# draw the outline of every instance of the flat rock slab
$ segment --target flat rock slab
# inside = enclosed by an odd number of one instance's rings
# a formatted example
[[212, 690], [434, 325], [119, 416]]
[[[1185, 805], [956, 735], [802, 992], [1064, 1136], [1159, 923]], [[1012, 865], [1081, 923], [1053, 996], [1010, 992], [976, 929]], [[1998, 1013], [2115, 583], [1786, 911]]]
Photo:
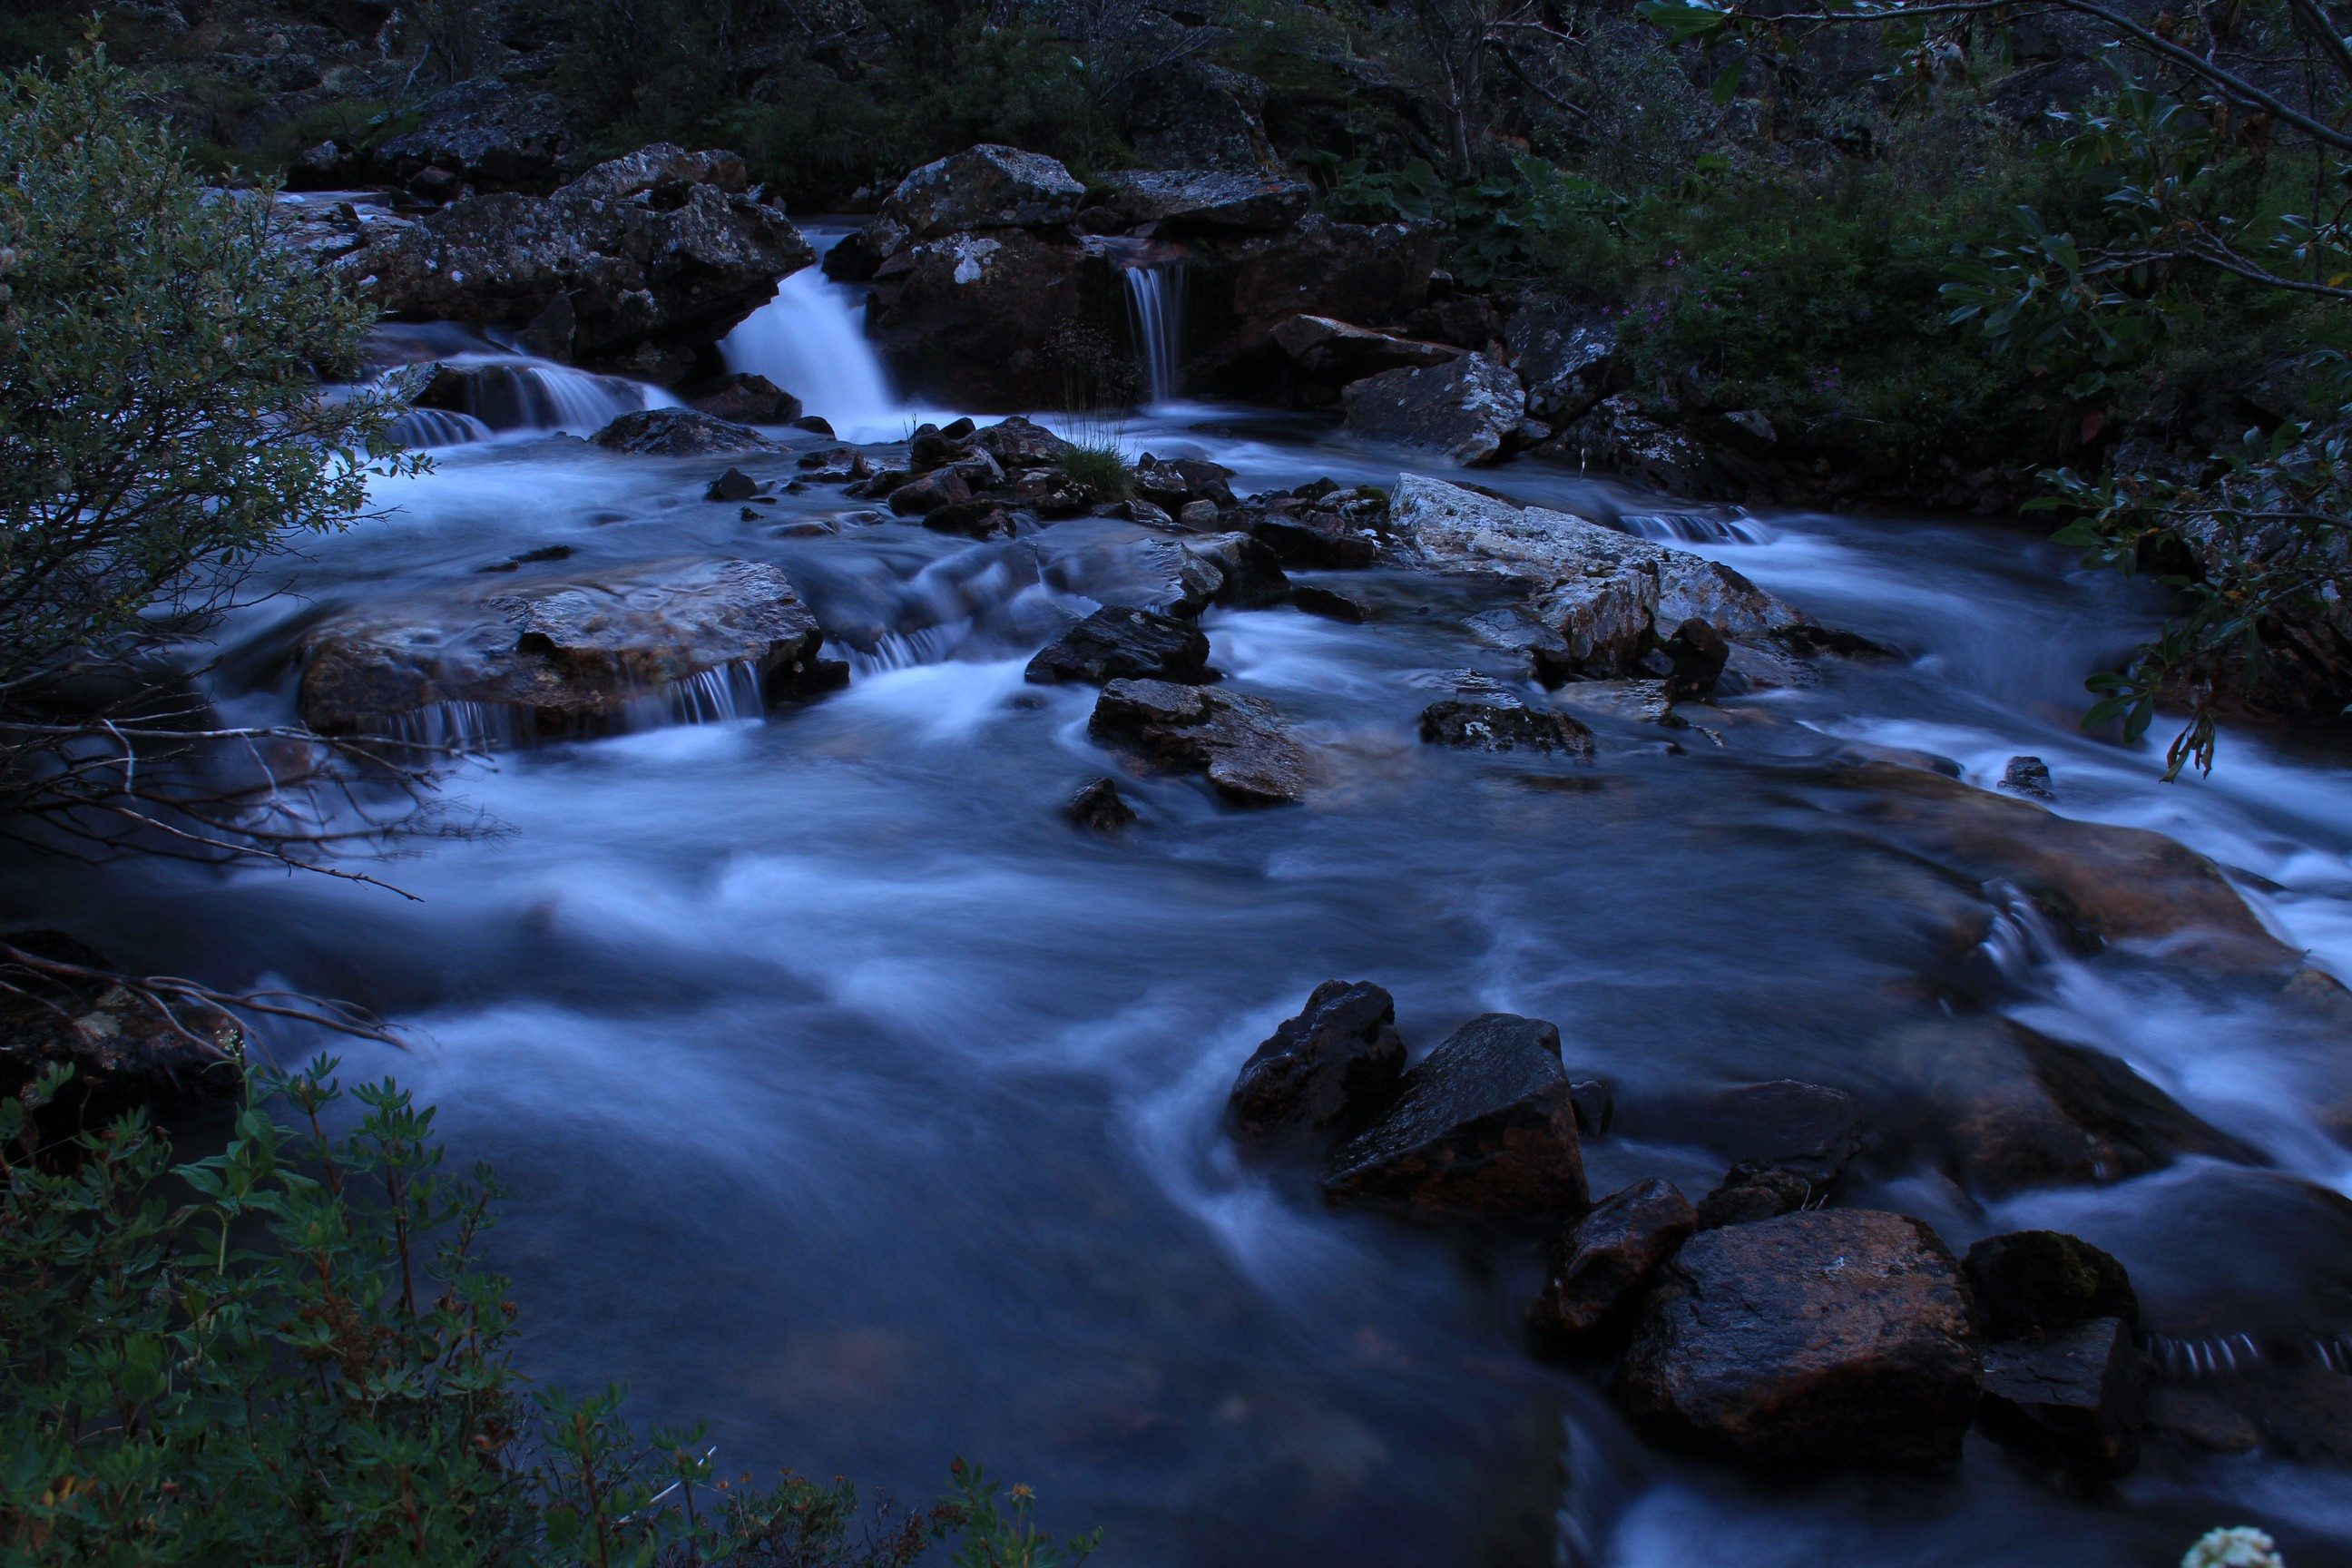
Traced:
[[1579, 1210], [1588, 1196], [1569, 1075], [1560, 1062], [1559, 1031], [1546, 1021], [1491, 1013], [1467, 1022], [1407, 1074], [1396, 1102], [1378, 1121], [1332, 1151], [1323, 1184], [1334, 1195], [1383, 1198], [1446, 1208], [1538, 1213]]
[[300, 706], [305, 721], [325, 733], [351, 733], [391, 725], [442, 704], [471, 704], [511, 711], [530, 731], [545, 735], [593, 731], [619, 720], [630, 705], [708, 672], [740, 665], [765, 695], [779, 696], [824, 684], [836, 669], [817, 659], [824, 635], [788, 580], [772, 564], [730, 560], [686, 559], [635, 564], [606, 574], [488, 591], [453, 588], [446, 596], [338, 617], [315, 629], [301, 646]]
[[1265, 1138], [1295, 1126], [1321, 1130], [1360, 1122], [1394, 1099], [1404, 1075], [1405, 1049], [1394, 1026], [1394, 1002], [1389, 992], [1371, 983], [1332, 980], [1316, 987], [1300, 1014], [1284, 1021], [1244, 1063], [1228, 1099], [1228, 1118], [1234, 1130], [1248, 1137]]
[[2082, 1474], [2107, 1479], [2126, 1473], [2137, 1462], [2147, 1379], [2147, 1362], [2133, 1343], [2129, 1321], [2119, 1317], [2093, 1319], [2071, 1328], [2029, 1337], [1987, 1342], [1983, 1354], [1985, 1418], [1990, 1428], [2008, 1440], [2055, 1454]]
[[1243, 170], [1119, 170], [1099, 176], [1096, 198], [1130, 226], [1158, 223], [1163, 235], [1189, 231], [1268, 231], [1285, 228], [1305, 216], [1313, 204], [1312, 187], [1280, 176]]
[[1616, 1393], [1639, 1425], [1663, 1440], [1769, 1467], [1948, 1465], [1957, 1461], [1981, 1394], [1979, 1346], [1958, 1269], [1941, 1242], [1916, 1218], [1877, 1211], [1841, 1210], [1795, 1215], [1699, 1233], [1662, 1267], [1625, 1356]]
[[1295, 804], [1305, 796], [1308, 769], [1307, 756], [1264, 699], [1158, 680], [1117, 679], [1107, 685], [1088, 723], [1094, 738], [1132, 749], [1150, 764], [1171, 772], [1202, 772], [1220, 795], [1238, 805]]

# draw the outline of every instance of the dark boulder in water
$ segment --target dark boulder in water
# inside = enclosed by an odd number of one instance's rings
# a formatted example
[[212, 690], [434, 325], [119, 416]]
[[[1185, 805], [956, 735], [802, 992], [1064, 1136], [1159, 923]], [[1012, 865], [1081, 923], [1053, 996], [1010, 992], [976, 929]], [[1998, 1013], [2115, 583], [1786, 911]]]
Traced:
[[1438, 1207], [1541, 1213], [1580, 1209], [1588, 1197], [1568, 1073], [1561, 1065], [1558, 1030], [1549, 1023], [1507, 1014], [1488, 1014], [1469, 1021], [1407, 1073], [1395, 1103], [1378, 1121], [1333, 1150], [1323, 1184], [1335, 1195], [1384, 1198]]
[[1210, 646], [1206, 635], [1188, 621], [1148, 610], [1115, 605], [1101, 608], [1069, 628], [1059, 640], [1037, 653], [1026, 668], [1027, 680], [1045, 684], [1076, 681], [1102, 684], [1114, 679], [1138, 678], [1197, 685], [1215, 679], [1207, 665]]
[[1421, 737], [1425, 743], [1502, 752], [1520, 751], [1590, 758], [1594, 743], [1591, 731], [1579, 721], [1564, 713], [1531, 708], [1516, 700], [1498, 696], [1475, 700], [1447, 700], [1424, 709], [1418, 722]]
[[696, 410], [681, 408], [656, 408], [622, 415], [598, 431], [592, 440], [609, 450], [633, 455], [673, 458], [780, 451], [778, 445], [757, 431]]
[[2008, 1233], [1982, 1239], [1970, 1247], [1965, 1264], [1981, 1323], [1989, 1335], [2006, 1337], [2072, 1328], [2098, 1318], [2138, 1319], [2138, 1302], [2123, 1264], [2103, 1250], [2066, 1233], [2043, 1230]]
[[1663, 1265], [1638, 1317], [1615, 1392], [1640, 1427], [1661, 1440], [1771, 1468], [1945, 1466], [1957, 1462], [1982, 1390], [1978, 1342], [1959, 1275], [1948, 1250], [1920, 1221], [1887, 1212], [1843, 1210], [1793, 1215], [1699, 1233]]
[[1394, 369], [1349, 384], [1344, 390], [1349, 429], [1369, 439], [1432, 448], [1459, 463], [1475, 466], [1499, 459], [1524, 416], [1524, 395], [1516, 375], [1507, 366], [1474, 352], [1429, 369]]
[[1357, 1124], [1388, 1104], [1396, 1094], [1404, 1072], [1405, 1048], [1394, 1026], [1394, 1001], [1383, 988], [1370, 983], [1332, 980], [1317, 986], [1301, 1013], [1285, 1021], [1245, 1063], [1229, 1096], [1227, 1120], [1244, 1136], [1265, 1139], [1293, 1127], [1324, 1130]]
[[1090, 720], [1088, 731], [1097, 739], [1130, 748], [1148, 763], [1172, 772], [1202, 771], [1221, 795], [1238, 805], [1293, 804], [1303, 798], [1307, 785], [1307, 758], [1265, 700], [1159, 680], [1115, 679], [1106, 687]]
[[1630, 1305], [1661, 1263], [1696, 1229], [1696, 1215], [1691, 1204], [1672, 1183], [1654, 1178], [1639, 1182], [1607, 1197], [1563, 1232], [1555, 1244], [1546, 1286], [1529, 1316], [1533, 1325], [1564, 1336], [1587, 1334], [1601, 1328]]
[[802, 417], [802, 400], [778, 387], [765, 376], [748, 373], [734, 373], [698, 388], [688, 401], [693, 408], [726, 421], [742, 425], [786, 425]]
[[1095, 778], [1078, 788], [1065, 805], [1065, 815], [1076, 824], [1098, 834], [1109, 835], [1137, 820], [1137, 814], [1120, 795], [1114, 780], [1106, 776]]

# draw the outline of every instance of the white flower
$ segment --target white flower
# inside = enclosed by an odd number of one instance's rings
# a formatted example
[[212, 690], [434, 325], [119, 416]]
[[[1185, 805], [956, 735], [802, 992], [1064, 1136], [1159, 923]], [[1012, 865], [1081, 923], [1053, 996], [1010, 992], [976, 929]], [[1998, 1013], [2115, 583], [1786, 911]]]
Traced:
[[2198, 1541], [2182, 1558], [2181, 1568], [2285, 1568], [2284, 1560], [2276, 1550], [2274, 1541], [2263, 1531], [2249, 1527], [2214, 1529]]

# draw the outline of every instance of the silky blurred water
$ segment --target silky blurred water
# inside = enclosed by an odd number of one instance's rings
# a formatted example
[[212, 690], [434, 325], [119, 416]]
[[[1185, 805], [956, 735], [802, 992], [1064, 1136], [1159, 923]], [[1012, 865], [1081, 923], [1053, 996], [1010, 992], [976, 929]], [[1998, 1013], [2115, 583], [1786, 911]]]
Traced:
[[[1158, 1565], [2159, 1563], [2214, 1523], [2265, 1522], [2298, 1566], [2352, 1561], [2345, 1479], [2257, 1458], [2155, 1465], [2109, 1497], [2074, 1498], [1977, 1438], [1957, 1477], [1763, 1484], [1644, 1451], [1582, 1377], [1528, 1353], [1517, 1319], [1536, 1289], [1540, 1241], [1325, 1208], [1302, 1173], [1241, 1161], [1217, 1126], [1234, 1070], [1317, 982], [1337, 975], [1388, 985], [1416, 1051], [1490, 1008], [1557, 1021], [1571, 1068], [1612, 1078], [1622, 1103], [1784, 1075], [1891, 1096], [1918, 1069], [1896, 1044], [1962, 1006], [2111, 1052], [2272, 1162], [2266, 1170], [2196, 1161], [2109, 1187], [2027, 1194], [1982, 1209], [1928, 1168], [1881, 1172], [1873, 1199], [1928, 1216], [1953, 1246], [2027, 1223], [2072, 1228], [2125, 1257], [2158, 1316], [2223, 1276], [2345, 1320], [2347, 1065], [2343, 1046], [2285, 1008], [2151, 952], [2071, 951], [1846, 811], [1855, 759], [1929, 752], [1988, 787], [2015, 752], [2049, 761], [2062, 814], [2160, 830], [2231, 867], [2281, 936], [2352, 980], [2352, 791], [2340, 760], [2231, 732], [2214, 777], [2163, 785], [2157, 756], [2080, 734], [2081, 681], [2152, 624], [2148, 602], [2011, 528], [1790, 513], [1716, 529], [1654, 522], [1675, 505], [1525, 463], [1477, 476], [1507, 492], [1675, 535], [1819, 616], [1901, 650], [1893, 662], [1826, 661], [1819, 687], [1727, 700], [1704, 734], [1601, 718], [1591, 765], [1424, 748], [1413, 718], [1463, 668], [1514, 675], [1461, 621], [1494, 599], [1398, 573], [1328, 577], [1376, 607], [1361, 626], [1278, 609], [1208, 615], [1213, 663], [1298, 725], [1321, 775], [1306, 806], [1242, 813], [1187, 778], [1121, 778], [1143, 820], [1116, 840], [1074, 830], [1057, 808], [1076, 784], [1121, 765], [1085, 735], [1092, 689], [1028, 687], [1014, 549], [852, 520], [835, 537], [779, 537], [784, 524], [860, 510], [825, 486], [742, 511], [700, 499], [722, 461], [623, 459], [574, 439], [512, 437], [446, 450], [432, 475], [383, 487], [383, 513], [313, 549], [294, 588], [229, 626], [222, 696], [249, 718], [289, 711], [294, 639], [322, 616], [457, 584], [525, 550], [572, 548], [506, 583], [697, 553], [775, 561], [859, 662], [850, 688], [802, 709], [505, 753], [447, 782], [502, 833], [424, 846], [376, 870], [419, 901], [316, 879], [149, 867], [18, 877], [11, 914], [71, 925], [131, 963], [237, 985], [268, 978], [371, 1004], [416, 1032], [408, 1052], [338, 1043], [346, 1079], [391, 1071], [437, 1104], [454, 1159], [492, 1161], [515, 1192], [494, 1248], [524, 1309], [522, 1362], [536, 1377], [629, 1384], [641, 1418], [709, 1417], [728, 1464], [847, 1475], [924, 1500], [959, 1453], [1035, 1485], [1055, 1524], [1107, 1527], [1104, 1563]], [[1171, 405], [1121, 432], [1130, 450], [1215, 457], [1245, 491], [1316, 478], [1390, 482], [1399, 459], [1288, 417]], [[1703, 1152], [1612, 1139], [1591, 1146], [1596, 1189], [1654, 1173], [1704, 1188], [1720, 1173]], [[791, 457], [739, 460], [773, 488]]]

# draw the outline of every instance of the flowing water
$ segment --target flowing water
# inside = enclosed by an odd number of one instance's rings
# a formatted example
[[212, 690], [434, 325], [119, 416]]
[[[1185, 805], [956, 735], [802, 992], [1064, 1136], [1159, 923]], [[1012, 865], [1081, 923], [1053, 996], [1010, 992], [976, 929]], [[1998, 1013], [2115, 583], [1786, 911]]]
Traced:
[[1181, 263], [1130, 267], [1122, 269], [1133, 341], [1138, 346], [1144, 372], [1144, 387], [1152, 406], [1173, 405], [1181, 395], [1181, 378], [1184, 275]]
[[[2001, 1015], [2120, 1058], [2267, 1162], [2188, 1161], [2135, 1180], [1975, 1204], [1925, 1165], [1883, 1170], [1859, 1199], [1927, 1216], [1951, 1245], [2027, 1225], [2072, 1229], [2124, 1258], [2183, 1379], [2240, 1354], [2351, 1333], [2346, 1041], [2160, 951], [2081, 952], [1852, 812], [1854, 759], [1932, 753], [1988, 787], [2013, 752], [2048, 760], [2063, 815], [2155, 828], [2220, 859], [2284, 939], [2352, 980], [2352, 780], [2335, 757], [2231, 733], [2212, 780], [2160, 784], [2155, 759], [2079, 735], [2080, 681], [2151, 624], [2137, 591], [2009, 529], [1948, 522], [1694, 510], [1525, 463], [1476, 478], [1722, 558], [1814, 614], [1903, 650], [1898, 662], [1829, 664], [1819, 686], [1736, 700], [1684, 732], [1594, 714], [1601, 755], [1581, 766], [1424, 748], [1413, 718], [1464, 668], [1511, 673], [1461, 622], [1491, 601], [1404, 574], [1328, 574], [1376, 609], [1361, 626], [1274, 609], [1207, 615], [1214, 663], [1299, 725], [1325, 776], [1303, 808], [1233, 811], [1185, 777], [1122, 781], [1143, 820], [1113, 841], [1076, 831], [1057, 813], [1074, 785], [1118, 765], [1085, 735], [1092, 689], [1024, 685], [1044, 594], [1017, 552], [892, 522], [780, 538], [792, 521], [857, 509], [824, 487], [754, 510], [700, 499], [719, 461], [625, 459], [560, 437], [516, 435], [443, 450], [436, 473], [382, 488], [384, 514], [313, 549], [296, 587], [228, 627], [224, 700], [247, 720], [289, 711], [293, 639], [322, 614], [444, 585], [551, 544], [573, 552], [504, 582], [690, 553], [777, 562], [856, 664], [846, 690], [765, 718], [726, 675], [662, 699], [633, 734], [503, 752], [447, 786], [506, 829], [378, 868], [421, 901], [319, 879], [140, 868], [18, 881], [13, 914], [68, 924], [150, 969], [353, 996], [418, 1031], [409, 1052], [341, 1044], [347, 1077], [392, 1071], [437, 1104], [455, 1160], [489, 1159], [514, 1190], [496, 1250], [523, 1307], [528, 1369], [580, 1386], [626, 1379], [640, 1419], [709, 1416], [728, 1463], [850, 1476], [923, 1500], [958, 1453], [1037, 1486], [1052, 1522], [1108, 1530], [1102, 1562], [1133, 1565], [2156, 1564], [2217, 1523], [2264, 1523], [2300, 1568], [2352, 1562], [2352, 1481], [2275, 1458], [2156, 1458], [2109, 1496], [2075, 1497], [1976, 1436], [1957, 1476], [1763, 1483], [1646, 1450], [1577, 1371], [1532, 1355], [1517, 1323], [1538, 1284], [1541, 1242], [1326, 1208], [1299, 1173], [1240, 1161], [1218, 1127], [1223, 1093], [1248, 1050], [1326, 977], [1383, 983], [1416, 1051], [1490, 1008], [1555, 1019], [1571, 1068], [1611, 1077], [1625, 1107], [1704, 1085], [1797, 1076], [1885, 1100], [1917, 1074], [1920, 1034]], [[845, 427], [905, 426], [829, 286], [794, 283], [727, 346]], [[1128, 445], [1229, 463], [1238, 489], [1391, 479], [1400, 460], [1284, 416], [1192, 408], [1139, 420]], [[1661, 1136], [1591, 1143], [1595, 1191], [1654, 1173], [1704, 1191], [1720, 1163]]]

